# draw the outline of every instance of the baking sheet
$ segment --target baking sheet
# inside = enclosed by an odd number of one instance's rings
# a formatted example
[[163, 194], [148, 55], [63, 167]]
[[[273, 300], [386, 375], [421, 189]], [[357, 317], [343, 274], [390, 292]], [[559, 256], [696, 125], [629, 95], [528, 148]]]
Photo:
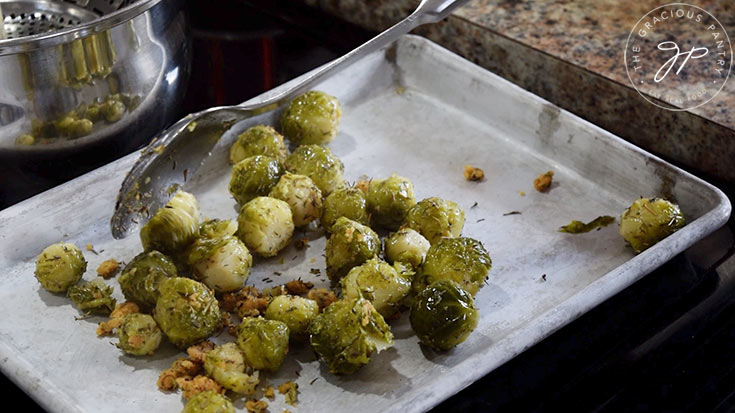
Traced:
[[[731, 204], [719, 190], [443, 49], [422, 38], [407, 35], [384, 52], [374, 53], [317, 87], [341, 99], [344, 113], [338, 136], [329, 146], [344, 161], [346, 178], [353, 181], [364, 175], [383, 178], [395, 172], [414, 181], [417, 199], [435, 195], [456, 201], [467, 211], [464, 235], [481, 240], [494, 260], [488, 283], [475, 297], [481, 316], [479, 325], [467, 341], [451, 351], [439, 354], [419, 347], [405, 316], [391, 323], [396, 346], [377, 355], [355, 375], [340, 377], [329, 374], [308, 348], [293, 348], [280, 373], [267, 376], [272, 384], [294, 379], [299, 385], [299, 406], [288, 406], [278, 394], [269, 411], [425, 411], [618, 292], [726, 222]], [[83, 247], [90, 242], [99, 255], [84, 250], [89, 265], [85, 280], [94, 279], [97, 266], [109, 257], [127, 262], [142, 249], [136, 235], [121, 241], [111, 239], [109, 221], [120, 182], [137, 157], [131, 155], [8, 209], [0, 212], [0, 266], [3, 286], [0, 297], [0, 366], [1, 370], [50, 412], [79, 412], [180, 411], [184, 403], [178, 393], [163, 393], [156, 389], [157, 375], [182, 353], [165, 344], [152, 358], [127, 357], [114, 347], [117, 339], [94, 336], [99, 317], [78, 320], [80, 314], [66, 298], [45, 292], [33, 277], [35, 256], [49, 244], [63, 240]], [[588, 221], [600, 215], [617, 215], [638, 196], [674, 196], [689, 220], [688, 226], [636, 257], [619, 236], [617, 224], [582, 235], [561, 234], [556, 229], [574, 219]], [[196, 195], [205, 218], [236, 218], [238, 209], [228, 192], [227, 147], [252, 121], [236, 125], [185, 188]], [[326, 287], [326, 277], [310, 274], [314, 267], [324, 272], [324, 239], [319, 232], [294, 235], [314, 239], [305, 250], [288, 249], [274, 259], [258, 261], [248, 282], [260, 287], [300, 277]], [[533, 178], [548, 170], [555, 170], [553, 187], [545, 195], [533, 190]], [[479, 183], [464, 181], [463, 165], [483, 167], [487, 179]], [[274, 121], [272, 115], [256, 121]], [[235, 403], [242, 410], [243, 399]]]

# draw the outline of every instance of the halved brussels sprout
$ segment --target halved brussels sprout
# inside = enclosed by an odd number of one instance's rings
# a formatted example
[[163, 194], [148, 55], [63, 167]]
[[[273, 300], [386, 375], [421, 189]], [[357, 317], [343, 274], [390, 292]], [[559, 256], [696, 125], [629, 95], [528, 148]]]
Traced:
[[204, 340], [218, 330], [221, 324], [221, 318], [218, 303], [212, 291], [203, 284], [191, 279], [179, 277], [164, 279], [160, 284], [160, 294], [153, 315], [160, 327], [172, 343], [178, 347], [184, 348]]
[[316, 301], [304, 297], [288, 295], [280, 295], [273, 298], [266, 310], [265, 317], [268, 319], [280, 321], [284, 323], [288, 326], [291, 340], [298, 341], [304, 341], [308, 336], [307, 330], [308, 326], [315, 316], [319, 314], [319, 307]]
[[147, 314], [137, 313], [134, 313], [123, 316], [122, 323], [118, 329], [118, 336], [119, 340], [118, 347], [126, 353], [139, 356], [149, 355], [153, 354], [160, 344], [163, 338], [163, 334], [153, 317]]
[[157, 250], [171, 257], [175, 257], [182, 252], [195, 238], [198, 232], [200, 215], [197, 201], [192, 194], [179, 190], [167, 204], [158, 210], [148, 223], [144, 225], [140, 232], [141, 241], [145, 251]]
[[621, 216], [620, 233], [636, 253], [640, 253], [678, 230], [685, 225], [685, 218], [678, 205], [661, 198], [640, 198], [624, 211]]
[[182, 413], [235, 413], [235, 408], [231, 401], [224, 396], [213, 390], [207, 390], [197, 394], [189, 400], [182, 411]]
[[354, 267], [360, 265], [378, 254], [381, 246], [379, 237], [371, 228], [341, 216], [332, 228], [332, 233], [326, 244], [326, 274], [334, 286]]
[[330, 372], [336, 374], [350, 374], [355, 372], [361, 367], [369, 362], [374, 351], [379, 352], [393, 345], [393, 336], [388, 326], [381, 315], [368, 300], [357, 298], [339, 300], [326, 308], [323, 313], [314, 318], [309, 327], [310, 342], [316, 352], [327, 365]]
[[73, 244], [61, 242], [53, 244], [45, 248], [36, 260], [35, 276], [44, 289], [56, 293], [66, 292], [69, 288], [80, 280], [87, 267], [87, 263], [80, 249]]
[[403, 228], [389, 235], [385, 240], [385, 252], [386, 258], [390, 263], [399, 262], [403, 262], [409, 264], [415, 269], [421, 265], [431, 245], [429, 241], [416, 231], [410, 228]]
[[388, 178], [380, 180], [373, 180], [370, 184], [367, 194], [367, 205], [374, 223], [387, 229], [394, 230], [398, 229], [402, 224], [408, 211], [416, 204], [413, 185], [409, 179], [393, 174]]
[[262, 155], [257, 155], [243, 160], [234, 165], [229, 185], [229, 191], [237, 202], [242, 205], [259, 196], [266, 196], [277, 183], [284, 171], [279, 162], [274, 158]]
[[471, 294], [465, 291], [455, 282], [451, 280], [440, 280], [431, 284], [416, 296], [411, 307], [409, 319], [411, 326], [416, 333], [421, 343], [437, 351], [443, 351], [448, 350], [465, 341], [477, 325], [479, 316]]
[[169, 278], [176, 277], [178, 272], [176, 267], [172, 260], [160, 252], [154, 250], [141, 253], [134, 257], [132, 261], [126, 265], [118, 279], [123, 294], [128, 301], [131, 301], [145, 308], [151, 308], [155, 306], [159, 296], [159, 285], [162, 280]]
[[288, 245], [294, 230], [294, 225], [291, 210], [287, 203], [278, 199], [267, 197], [258, 197], [243, 205], [239, 212], [237, 236], [243, 241], [247, 248], [264, 257], [272, 257]]
[[228, 235], [214, 238], [199, 238], [191, 245], [187, 263], [192, 267], [194, 277], [199, 280], [218, 293], [234, 291], [241, 289], [249, 276], [253, 261], [251, 254], [243, 242], [235, 236]]
[[236, 393], [246, 395], [251, 395], [255, 393], [259, 380], [257, 372], [253, 375], [249, 375], [245, 373], [246, 364], [243, 354], [235, 343], [227, 343], [213, 349], [205, 354], [204, 359], [204, 368], [207, 374], [224, 387]]
[[466, 291], [474, 296], [484, 284], [492, 265], [491, 258], [480, 241], [470, 238], [462, 237], [458, 238], [443, 238], [429, 249], [419, 274], [414, 281], [414, 290], [419, 291], [429, 284], [439, 280], [452, 280], [456, 282]]
[[290, 102], [282, 114], [281, 121], [282, 131], [287, 138], [297, 144], [327, 144], [336, 136], [339, 122], [342, 112], [340, 103], [336, 98], [320, 91], [309, 91]]
[[370, 214], [368, 213], [366, 196], [364, 192], [357, 188], [352, 187], [336, 189], [326, 197], [324, 201], [324, 207], [321, 219], [321, 224], [326, 230], [331, 232], [332, 228], [339, 217], [345, 217], [365, 225], [370, 225]]
[[237, 230], [237, 222], [233, 220], [210, 219], [200, 224], [198, 235], [199, 238], [217, 238], [236, 234]]
[[383, 317], [390, 317], [396, 313], [401, 302], [411, 290], [412, 279], [410, 273], [400, 272], [387, 263], [375, 257], [359, 266], [352, 268], [346, 276], [341, 280], [342, 294], [346, 299], [361, 298], [368, 299]]
[[289, 335], [289, 330], [287, 325], [281, 321], [273, 320], [269, 320], [261, 317], [253, 318], [245, 317], [238, 328], [237, 337], [237, 342], [238, 346], [243, 353], [247, 364], [254, 369], [261, 370], [277, 371], [282, 364], [288, 351]]
[[406, 215], [406, 226], [417, 231], [423, 236], [432, 244], [434, 244], [444, 237], [458, 237], [463, 229], [465, 218], [465, 213], [459, 205], [452, 201], [444, 200], [436, 197], [432, 197], [420, 201], [410, 209]]
[[279, 162], [284, 162], [288, 154], [288, 150], [286, 146], [282, 135], [277, 132], [273, 127], [265, 125], [258, 125], [250, 128], [239, 135], [236, 141], [230, 148], [229, 157], [231, 163], [235, 164], [247, 158], [258, 155], [265, 155], [275, 159]]
[[107, 286], [103, 281], [101, 277], [99, 277], [89, 283], [73, 285], [68, 289], [67, 294], [77, 308], [82, 311], [97, 314], [108, 315], [113, 311], [116, 305], [116, 299], [112, 297], [113, 290], [113, 286]]
[[288, 171], [297, 174], [308, 176], [319, 188], [323, 195], [327, 195], [333, 191], [344, 186], [344, 180], [343, 175], [344, 165], [328, 148], [317, 145], [301, 145], [294, 150], [285, 162], [285, 166]]
[[321, 191], [308, 176], [293, 174], [287, 171], [280, 179], [268, 196], [285, 201], [291, 208], [294, 224], [297, 227], [305, 226], [319, 218], [322, 213], [322, 196]]

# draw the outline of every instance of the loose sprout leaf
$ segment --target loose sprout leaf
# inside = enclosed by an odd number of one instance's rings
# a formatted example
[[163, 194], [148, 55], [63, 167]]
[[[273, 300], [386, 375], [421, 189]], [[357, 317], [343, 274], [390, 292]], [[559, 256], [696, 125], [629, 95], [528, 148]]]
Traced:
[[615, 221], [615, 217], [611, 216], [600, 216], [586, 224], [580, 221], [574, 220], [570, 222], [570, 224], [560, 227], [558, 231], [561, 232], [573, 234], [586, 233], [591, 231], [596, 228], [601, 227], [607, 226]]

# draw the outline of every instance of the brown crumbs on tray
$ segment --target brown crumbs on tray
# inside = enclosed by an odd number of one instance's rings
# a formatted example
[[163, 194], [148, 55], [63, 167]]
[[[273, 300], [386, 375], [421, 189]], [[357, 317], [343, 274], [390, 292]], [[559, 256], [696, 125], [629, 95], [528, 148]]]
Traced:
[[287, 282], [284, 285], [289, 294], [294, 295], [300, 295], [307, 294], [314, 286], [314, 284], [310, 282], [305, 282], [301, 279], [298, 279]]
[[121, 325], [123, 317], [128, 314], [141, 312], [137, 304], [130, 302], [125, 302], [117, 305], [110, 315], [110, 319], [107, 321], [99, 323], [97, 330], [97, 336], [102, 336], [111, 335], [114, 331], [117, 328]]
[[286, 403], [293, 406], [296, 406], [298, 402], [298, 384], [292, 381], [287, 381], [282, 384], [278, 386], [278, 392], [285, 395]]
[[552, 183], [552, 179], [554, 172], [550, 170], [545, 173], [540, 175], [535, 179], [533, 183], [536, 190], [540, 192], [544, 192], [548, 191]]
[[198, 375], [192, 378], [190, 377], [180, 377], [175, 380], [178, 388], [182, 390], [182, 396], [187, 400], [204, 391], [212, 390], [223, 395], [225, 391], [225, 389], [213, 379], [204, 375]]
[[190, 346], [185, 350], [190, 359], [195, 362], [204, 362], [204, 357], [208, 352], [212, 350], [216, 347], [215, 343], [207, 340], [198, 344]]
[[464, 165], [464, 176], [467, 181], [479, 181], [483, 180], [484, 176], [484, 172], [482, 169], [468, 165]]
[[267, 401], [261, 400], [256, 401], [254, 400], [247, 400], [245, 403], [246, 410], [250, 413], [264, 413], [267, 411], [268, 405]]
[[97, 270], [98, 275], [99, 275], [105, 279], [109, 279], [116, 275], [116, 274], [120, 268], [120, 263], [114, 259], [108, 259], [100, 264]]
[[310, 290], [307, 295], [307, 298], [311, 299], [317, 302], [317, 303], [321, 312], [327, 307], [338, 300], [336, 294], [332, 291], [325, 288], [316, 288]]
[[309, 246], [308, 243], [309, 242], [308, 238], [299, 238], [301, 239], [297, 239], [294, 243], [294, 245], [297, 250], [302, 250], [308, 247]]
[[265, 397], [272, 400], [275, 398], [275, 389], [272, 387], [274, 386], [268, 386], [264, 391], [264, 397]]

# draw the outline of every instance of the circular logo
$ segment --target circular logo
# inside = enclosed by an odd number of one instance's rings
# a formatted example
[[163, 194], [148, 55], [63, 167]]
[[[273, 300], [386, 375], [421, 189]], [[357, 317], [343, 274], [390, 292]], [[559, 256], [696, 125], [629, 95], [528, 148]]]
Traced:
[[733, 63], [733, 51], [728, 35], [718, 20], [707, 11], [699, 7], [684, 3], [672, 3], [653, 9], [640, 19], [629, 34], [624, 55], [626, 69], [631, 83], [641, 96], [649, 102], [664, 109], [679, 111], [691, 109], [702, 105], [714, 98], [724, 86], [730, 74]]

